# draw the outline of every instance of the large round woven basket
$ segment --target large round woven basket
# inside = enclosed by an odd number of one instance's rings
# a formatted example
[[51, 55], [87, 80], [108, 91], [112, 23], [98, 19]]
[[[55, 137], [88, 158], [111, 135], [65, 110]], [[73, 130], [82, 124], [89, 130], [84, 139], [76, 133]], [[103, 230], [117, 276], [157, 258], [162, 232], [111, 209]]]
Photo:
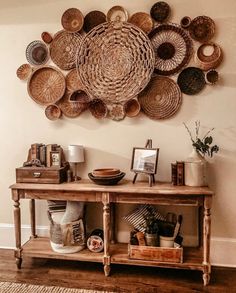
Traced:
[[84, 38], [78, 51], [77, 58], [77, 65], [79, 74], [81, 81], [91, 98], [98, 98], [102, 100], [106, 103], [119, 103], [127, 101], [138, 94], [148, 83], [151, 77], [154, 67], [154, 61], [155, 61], [153, 48], [150, 41], [145, 33], [137, 27], [129, 23], [123, 22], [106, 22], [92, 29]]
[[180, 90], [177, 84], [171, 79], [167, 77], [161, 76], [154, 76], [151, 80], [147, 87], [139, 94], [138, 99], [141, 105], [142, 111], [150, 118], [156, 120], [169, 118], [175, 114], [179, 109], [181, 105], [182, 101], [182, 95]]
[[81, 42], [82, 38], [80, 34], [78, 33], [70, 33], [66, 31], [62, 30], [63, 31], [59, 31], [54, 37], [53, 40], [50, 45], [50, 55], [52, 60], [60, 69], [65, 70], [69, 70], [75, 67], [76, 65], [76, 55], [77, 49]]
[[149, 35], [150, 39], [155, 51], [155, 73], [162, 75], [171, 75], [176, 73], [180, 71], [190, 60], [192, 53], [192, 42], [190, 38], [186, 32], [179, 26], [175, 24], [164, 24], [160, 25], [153, 29]]
[[33, 72], [28, 81], [28, 92], [31, 98], [37, 103], [45, 106], [56, 103], [57, 101], [61, 99], [64, 94], [66, 86], [65, 81], [64, 75], [57, 68], [50, 66], [41, 67]]

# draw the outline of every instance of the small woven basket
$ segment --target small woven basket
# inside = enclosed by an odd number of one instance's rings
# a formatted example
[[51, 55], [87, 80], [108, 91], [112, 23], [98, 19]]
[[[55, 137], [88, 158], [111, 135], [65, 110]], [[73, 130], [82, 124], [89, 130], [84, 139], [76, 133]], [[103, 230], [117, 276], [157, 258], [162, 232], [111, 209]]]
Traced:
[[61, 109], [55, 104], [50, 104], [52, 105], [48, 105], [45, 110], [45, 114], [48, 119], [53, 121], [58, 119], [60, 118], [62, 113], [61, 114]]
[[192, 20], [190, 25], [189, 28], [190, 35], [194, 40], [204, 43], [202, 42], [207, 42], [214, 36], [215, 30], [215, 24], [213, 20], [210, 17], [206, 16], [198, 16]]
[[[198, 48], [196, 53], [195, 56], [195, 61], [199, 68], [200, 68], [205, 71], [209, 70], [210, 69], [216, 68], [219, 66], [223, 59], [223, 54], [221, 49], [220, 46], [214, 43], [207, 43], [203, 44]], [[204, 51], [207, 47], [211, 47], [213, 49], [211, 54], [210, 55], [206, 55], [204, 52]]]
[[100, 99], [95, 99], [91, 101], [89, 105], [89, 110], [91, 113], [95, 118], [100, 119], [105, 118], [107, 115], [108, 110], [106, 104]]

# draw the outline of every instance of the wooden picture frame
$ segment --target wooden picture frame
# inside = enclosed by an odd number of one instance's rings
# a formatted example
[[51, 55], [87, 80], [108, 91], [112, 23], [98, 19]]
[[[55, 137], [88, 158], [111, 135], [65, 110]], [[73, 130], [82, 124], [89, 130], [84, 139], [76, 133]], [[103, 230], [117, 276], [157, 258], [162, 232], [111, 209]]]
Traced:
[[50, 151], [50, 167], [59, 168], [61, 167], [61, 151]]
[[131, 166], [131, 171], [137, 173], [156, 174], [159, 151], [159, 149], [157, 148], [144, 148], [135, 147], [133, 150]]

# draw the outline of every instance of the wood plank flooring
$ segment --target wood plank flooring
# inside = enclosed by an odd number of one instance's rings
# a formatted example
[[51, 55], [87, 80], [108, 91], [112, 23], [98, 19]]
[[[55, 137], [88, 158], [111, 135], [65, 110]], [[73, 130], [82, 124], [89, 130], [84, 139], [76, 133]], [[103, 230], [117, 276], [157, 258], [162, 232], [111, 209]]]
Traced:
[[236, 293], [236, 269], [215, 267], [212, 268], [211, 281], [207, 287], [203, 287], [202, 277], [202, 273], [198, 271], [192, 271], [147, 267], [140, 267], [120, 265], [112, 265], [111, 276], [105, 277], [103, 271], [103, 265], [99, 263], [92, 263], [58, 260], [51, 259], [51, 260], [28, 258], [24, 259], [21, 270], [17, 270], [16, 268], [13, 250], [0, 249], [0, 281], [5, 281], [22, 282], [31, 284], [59, 286], [73, 288], [79, 288], [129, 293], [157, 293], [176, 292], [180, 293], [197, 292], [230, 293]]

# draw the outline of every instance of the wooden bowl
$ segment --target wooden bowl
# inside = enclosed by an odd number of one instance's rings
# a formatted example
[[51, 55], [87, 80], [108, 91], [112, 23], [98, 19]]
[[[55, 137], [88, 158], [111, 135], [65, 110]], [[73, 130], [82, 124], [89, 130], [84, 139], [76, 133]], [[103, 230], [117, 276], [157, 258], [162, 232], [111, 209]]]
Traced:
[[55, 104], [50, 104], [52, 105], [48, 105], [45, 110], [45, 114], [48, 119], [54, 121], [60, 118], [62, 113], [61, 114], [61, 109]]
[[93, 176], [93, 174], [92, 173], [88, 173], [88, 177], [96, 184], [101, 185], [116, 185], [125, 175], [125, 173], [123, 172], [121, 172], [120, 175], [111, 177], [102, 178]]
[[95, 177], [104, 177], [115, 176], [121, 173], [119, 169], [113, 168], [103, 168], [99, 169], [96, 169], [92, 171], [92, 175]]

